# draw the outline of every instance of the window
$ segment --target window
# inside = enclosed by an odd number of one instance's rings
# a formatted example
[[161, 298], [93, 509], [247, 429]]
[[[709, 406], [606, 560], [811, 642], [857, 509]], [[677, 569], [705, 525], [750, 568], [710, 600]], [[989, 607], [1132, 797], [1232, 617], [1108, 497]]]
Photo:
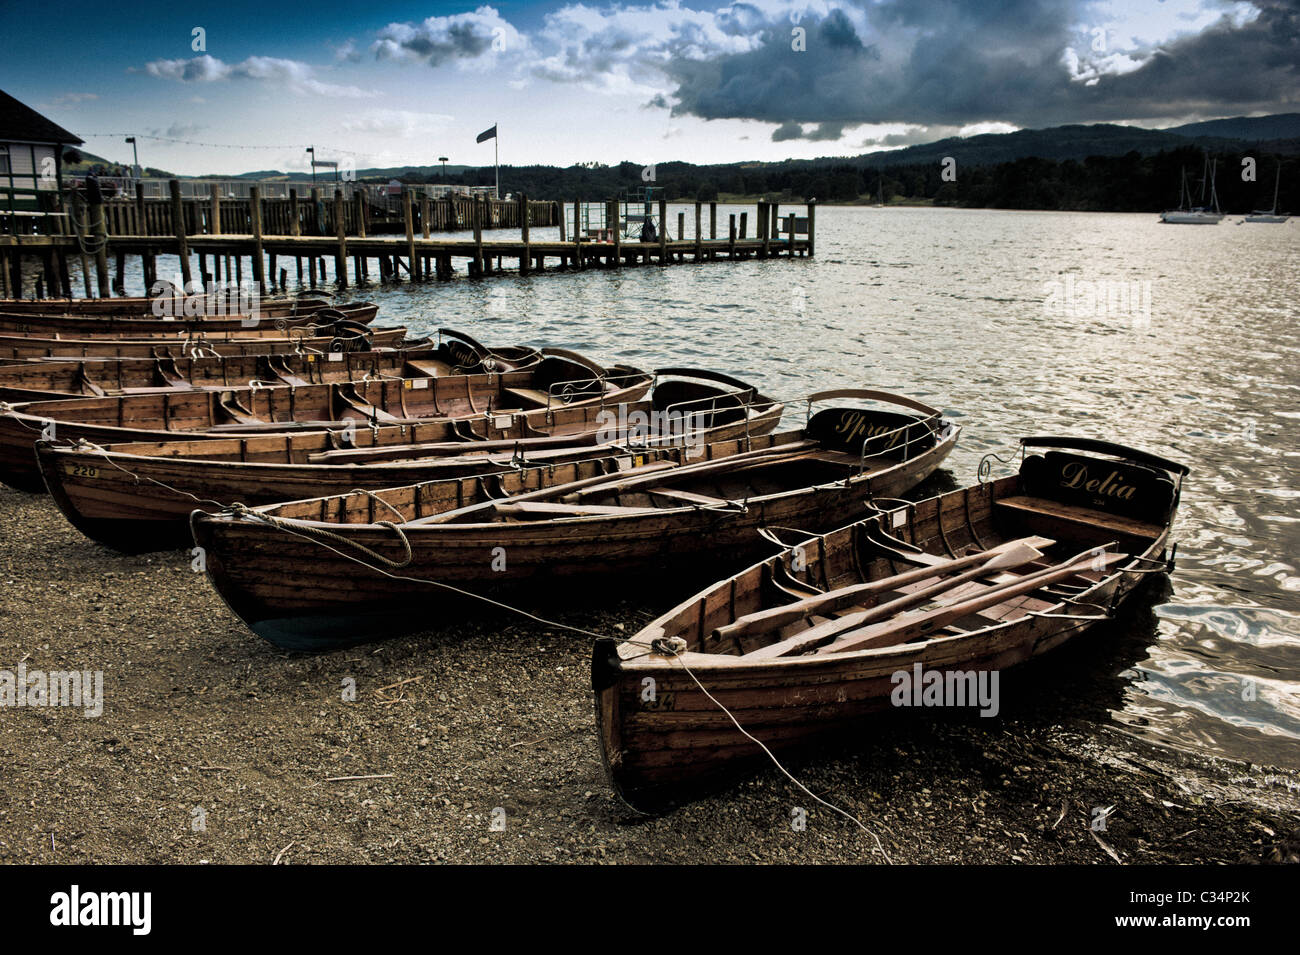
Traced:
[[0, 146], [0, 175], [8, 175], [10, 171], [9, 156], [9, 151], [7, 146]]

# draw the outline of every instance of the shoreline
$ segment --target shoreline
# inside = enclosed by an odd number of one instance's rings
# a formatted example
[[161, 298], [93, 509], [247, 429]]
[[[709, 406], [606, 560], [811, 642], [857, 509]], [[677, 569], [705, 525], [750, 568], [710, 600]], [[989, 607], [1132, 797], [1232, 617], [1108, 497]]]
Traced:
[[[93, 544], [68, 525], [48, 498], [0, 488], [0, 668], [103, 670], [103, 716], [46, 708], [0, 709], [0, 754], [11, 781], [0, 793], [0, 861], [40, 863], [202, 863], [503, 862], [883, 862], [869, 835], [812, 802], [773, 769], [662, 817], [644, 817], [620, 804], [605, 781], [593, 723], [587, 641], [525, 621], [482, 618], [320, 656], [282, 654], [243, 629], [181, 550], [128, 558]], [[1042, 717], [1075, 656], [1052, 668], [1009, 672], [1026, 699], [1004, 718], [896, 713], [871, 722], [853, 741], [784, 760], [796, 778], [878, 834], [893, 862], [1114, 864], [1112, 853], [1127, 864], [1300, 861], [1300, 773], [1157, 747], [1092, 719], [1108, 702], [1080, 699], [1067, 718]], [[561, 621], [609, 633], [631, 632], [657, 608], [624, 603], [606, 610], [567, 613]], [[1090, 829], [1096, 811], [1111, 807], [1104, 832]], [[355, 680], [355, 703], [341, 699], [346, 679]], [[797, 808], [807, 809], [805, 830], [790, 825]]]

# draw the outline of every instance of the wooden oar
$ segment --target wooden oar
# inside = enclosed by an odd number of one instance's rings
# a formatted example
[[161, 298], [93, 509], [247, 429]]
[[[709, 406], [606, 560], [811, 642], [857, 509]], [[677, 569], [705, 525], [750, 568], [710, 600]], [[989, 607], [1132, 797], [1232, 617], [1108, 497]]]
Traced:
[[[522, 502], [542, 500], [548, 497], [563, 494], [584, 487], [597, 485], [617, 479], [618, 474], [603, 474], [589, 478], [557, 485], [502, 498], [483, 501], [439, 514], [407, 522], [404, 526], [445, 523], [473, 513], [490, 511], [499, 504], [514, 504]], [[635, 470], [639, 473], [673, 469], [679, 466], [673, 461], [659, 461]]]
[[[1095, 554], [1095, 548], [1076, 557], [1066, 564], [1027, 576], [1021, 580], [988, 590], [974, 597], [901, 620], [891, 620], [845, 633], [833, 643], [819, 649], [817, 655], [846, 652], [895, 645], [932, 634], [955, 621], [1075, 575], [1080, 571], [1079, 564]], [[1130, 558], [1126, 553], [1108, 553], [1101, 560], [1104, 569], [1115, 563]]]
[[905, 585], [959, 571], [994, 558], [1020, 546], [1040, 549], [1056, 543], [1049, 538], [1033, 536], [1006, 542], [996, 547], [954, 559], [939, 562], [891, 576], [863, 583], [840, 588], [790, 603], [741, 616], [731, 623], [715, 629], [712, 635], [714, 639], [731, 640], [777, 630], [810, 615], [836, 612], [857, 602], [862, 597], [881, 592], [898, 589]]
[[[744, 655], [746, 659], [769, 659], [814, 646], [848, 631], [856, 631], [866, 624], [891, 617], [910, 607], [928, 602], [937, 596], [965, 583], [990, 573], [1019, 567], [1043, 557], [1041, 551], [1027, 544], [1017, 542], [1007, 550], [995, 554], [978, 566], [933, 585], [865, 610], [827, 621], [785, 640], [756, 650]], [[933, 577], [934, 568], [924, 568]], [[894, 582], [898, 578], [888, 578], [886, 582]]]
[[[767, 465], [795, 458], [816, 447], [816, 442], [798, 441], [691, 464], [681, 465], [674, 470], [673, 480], [721, 471], [736, 470], [745, 465], [757, 462]], [[645, 484], [657, 482], [661, 476], [652, 474], [645, 468], [634, 468], [619, 476], [611, 476], [608, 480], [608, 486], [594, 487], [583, 489], [572, 495], [573, 502], [578, 503], [584, 498], [614, 490], [620, 491], [633, 490]]]

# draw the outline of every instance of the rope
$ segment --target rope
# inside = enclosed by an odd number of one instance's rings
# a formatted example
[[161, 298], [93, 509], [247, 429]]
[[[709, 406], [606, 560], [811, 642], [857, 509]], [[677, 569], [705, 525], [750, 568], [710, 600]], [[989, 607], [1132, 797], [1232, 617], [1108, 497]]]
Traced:
[[[334, 540], [370, 555], [393, 569], [399, 569], [412, 561], [409, 540], [400, 528], [390, 522], [376, 522], [390, 527], [399, 534], [407, 550], [407, 562], [398, 564], [353, 541], [331, 532], [305, 525], [296, 525], [291, 522], [237, 505], [228, 510], [237, 516], [261, 521], [276, 529], [324, 547], [339, 556], [354, 561], [392, 579], [438, 587], [497, 607], [550, 627], [600, 639], [607, 635], [550, 620], [505, 603], [445, 582], [392, 573], [380, 567], [375, 567], [325, 542]], [[657, 638], [648, 643], [632, 640], [622, 641], [647, 648], [675, 661], [691, 678], [709, 700], [723, 712], [742, 735], [758, 745], [785, 777], [815, 801], [852, 822], [872, 837], [878, 850], [888, 863], [893, 864], [878, 836], [855, 816], [816, 795], [786, 769], [766, 745], [744, 729], [734, 715], [710, 693], [678, 655], [688, 646], [682, 638]]]
[[[402, 561], [394, 561], [360, 543], [326, 529], [303, 525], [300, 529], [300, 536], [313, 537], [336, 541], [343, 545], [351, 547], [378, 562], [392, 569], [401, 569], [410, 565], [413, 561], [413, 552], [408, 538], [404, 531], [391, 521], [375, 521], [376, 526], [388, 527], [397, 534], [403, 545], [406, 553]], [[226, 509], [231, 513], [279, 527], [284, 519], [255, 511], [242, 504], [237, 503]], [[338, 552], [342, 556], [348, 556]]]
[[743, 727], [731, 711], [708, 691], [688, 665], [679, 658], [687, 645], [682, 638], [660, 639], [651, 642], [654, 651], [676, 662], [710, 701], [724, 713], [740, 733], [761, 748], [786, 778], [815, 801], [852, 822], [872, 837], [878, 850], [888, 863], [892, 865], [892, 860], [884, 848], [878, 836], [855, 816], [816, 795], [786, 769], [767, 746]]

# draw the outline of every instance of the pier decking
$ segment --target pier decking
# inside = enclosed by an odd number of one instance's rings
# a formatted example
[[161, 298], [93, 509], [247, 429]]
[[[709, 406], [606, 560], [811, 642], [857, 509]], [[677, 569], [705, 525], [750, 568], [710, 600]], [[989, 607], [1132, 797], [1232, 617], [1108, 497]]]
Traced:
[[[750, 212], [730, 213], [719, 237], [718, 203], [694, 202], [693, 229], [688, 232], [685, 212], [678, 211], [675, 238], [669, 235], [668, 201], [658, 200], [659, 229], [653, 241], [629, 241], [618, 228], [583, 230], [579, 203], [572, 203], [572, 222], [564, 204], [519, 199], [505, 202], [476, 199], [458, 200], [465, 208], [453, 207], [454, 221], [467, 224], [472, 237], [431, 238], [439, 222], [426, 197], [417, 203], [409, 192], [402, 203], [404, 235], [368, 235], [365, 210], [346, 202], [340, 191], [330, 201], [262, 200], [254, 189], [249, 199], [182, 200], [175, 180], [166, 208], [142, 206], [138, 198], [134, 214], [106, 213], [104, 203], [74, 204], [70, 215], [55, 218], [70, 228], [45, 234], [0, 233], [0, 296], [21, 297], [25, 257], [38, 262], [37, 295], [72, 296], [68, 259], [80, 258], [85, 295], [124, 294], [126, 256], [140, 255], [146, 289], [158, 279], [156, 258], [176, 254], [184, 282], [243, 281], [246, 275], [263, 289], [288, 286], [290, 258], [298, 285], [335, 282], [340, 288], [369, 281], [372, 260], [380, 280], [446, 280], [455, 276], [458, 259], [471, 277], [498, 274], [512, 261], [519, 273], [559, 268], [619, 267], [814, 255], [815, 203], [808, 202], [804, 216], [783, 212], [776, 202], [757, 202], [750, 236]], [[484, 239], [485, 230], [514, 226], [520, 235], [507, 239]], [[532, 227], [559, 225], [559, 238], [532, 239]], [[617, 202], [605, 202], [609, 222], [617, 221]], [[287, 233], [271, 234], [262, 227], [267, 221]], [[109, 259], [114, 259], [115, 273], [110, 282]]]

